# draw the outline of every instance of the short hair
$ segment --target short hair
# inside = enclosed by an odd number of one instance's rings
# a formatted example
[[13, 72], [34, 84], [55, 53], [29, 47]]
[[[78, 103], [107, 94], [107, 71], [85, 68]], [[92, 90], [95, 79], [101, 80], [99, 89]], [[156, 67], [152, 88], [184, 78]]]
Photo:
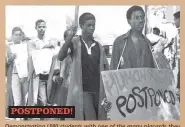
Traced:
[[12, 30], [12, 35], [17, 31], [21, 31], [19, 32], [23, 33], [22, 29], [19, 27], [14, 27]]
[[138, 6], [134, 6], [130, 7], [127, 11], [126, 16], [127, 19], [131, 19], [132, 13], [136, 11], [142, 11], [144, 14], [144, 11], [142, 7]]
[[158, 32], [159, 33], [160, 33], [160, 29], [156, 27], [154, 27], [153, 30], [154, 31]]
[[83, 13], [79, 18], [79, 23], [80, 25], [84, 25], [85, 21], [90, 20], [96, 20], [94, 15], [90, 13]]
[[177, 12], [173, 14], [175, 15], [173, 15], [176, 19], [180, 18], [180, 11]]
[[46, 23], [43, 19], [38, 19], [35, 23], [35, 27], [37, 27], [39, 23], [43, 22]]

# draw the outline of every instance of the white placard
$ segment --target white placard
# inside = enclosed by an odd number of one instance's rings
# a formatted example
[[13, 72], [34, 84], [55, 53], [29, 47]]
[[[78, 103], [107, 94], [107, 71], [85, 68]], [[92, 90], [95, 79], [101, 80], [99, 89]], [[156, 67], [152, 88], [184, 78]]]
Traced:
[[51, 65], [52, 63], [52, 59], [54, 54], [54, 50], [50, 49], [42, 49], [40, 50], [35, 50], [32, 52], [32, 56], [33, 64], [35, 69], [36, 75], [39, 74], [49, 74]]
[[10, 46], [11, 52], [14, 54], [16, 54], [15, 64], [18, 74], [19, 78], [29, 77], [28, 76], [28, 72], [27, 63], [28, 55], [27, 48], [27, 44], [18, 44]]

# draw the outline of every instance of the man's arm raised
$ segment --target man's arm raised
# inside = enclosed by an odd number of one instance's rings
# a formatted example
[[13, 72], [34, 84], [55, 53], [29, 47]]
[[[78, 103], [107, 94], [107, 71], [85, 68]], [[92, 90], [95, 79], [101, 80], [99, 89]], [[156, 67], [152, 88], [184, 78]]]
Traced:
[[58, 56], [58, 60], [61, 61], [62, 61], [67, 57], [69, 53], [68, 54], [69, 48], [72, 52], [73, 48], [72, 40], [76, 33], [76, 28], [71, 28], [69, 31], [69, 35], [66, 40], [66, 41], [63, 45], [59, 52]]

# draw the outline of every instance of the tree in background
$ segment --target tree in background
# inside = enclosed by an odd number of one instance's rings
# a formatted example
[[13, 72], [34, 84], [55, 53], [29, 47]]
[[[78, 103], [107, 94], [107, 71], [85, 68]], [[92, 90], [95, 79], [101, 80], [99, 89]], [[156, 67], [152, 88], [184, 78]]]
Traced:
[[66, 18], [66, 29], [70, 29], [74, 24], [75, 21], [74, 20], [71, 16], [67, 15]]
[[146, 25], [145, 25], [146, 27], [145, 34], [147, 34], [151, 32], [152, 26], [155, 25], [151, 23], [153, 23], [151, 17], [156, 17], [156, 21], [155, 19], [156, 25], [158, 21], [158, 23], [162, 23], [166, 22], [166, 15], [167, 11], [165, 10], [167, 10], [167, 6], [145, 6], [146, 14]]

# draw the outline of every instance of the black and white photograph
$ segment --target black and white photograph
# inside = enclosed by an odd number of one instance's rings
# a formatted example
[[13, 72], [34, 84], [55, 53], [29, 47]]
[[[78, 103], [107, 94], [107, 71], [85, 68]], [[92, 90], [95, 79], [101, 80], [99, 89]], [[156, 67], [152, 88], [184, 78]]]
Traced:
[[[5, 37], [5, 57], [6, 83], [5, 96], [6, 104], [5, 108], [6, 120], [22, 121], [59, 120], [57, 121], [74, 120], [80, 120], [84, 121], [93, 120], [97, 121], [102, 120], [158, 120], [163, 121], [176, 120], [180, 121], [180, 6], [174, 5], [131, 5], [109, 6], [95, 6], [91, 5], [87, 6], [78, 5], [64, 6], [49, 6], [7, 5], [5, 8]], [[41, 106], [45, 107], [50, 106], [54, 107], [59, 106], [74, 106], [74, 118], [12, 118], [9, 117], [9, 106], [33, 106], [31, 107]]]

